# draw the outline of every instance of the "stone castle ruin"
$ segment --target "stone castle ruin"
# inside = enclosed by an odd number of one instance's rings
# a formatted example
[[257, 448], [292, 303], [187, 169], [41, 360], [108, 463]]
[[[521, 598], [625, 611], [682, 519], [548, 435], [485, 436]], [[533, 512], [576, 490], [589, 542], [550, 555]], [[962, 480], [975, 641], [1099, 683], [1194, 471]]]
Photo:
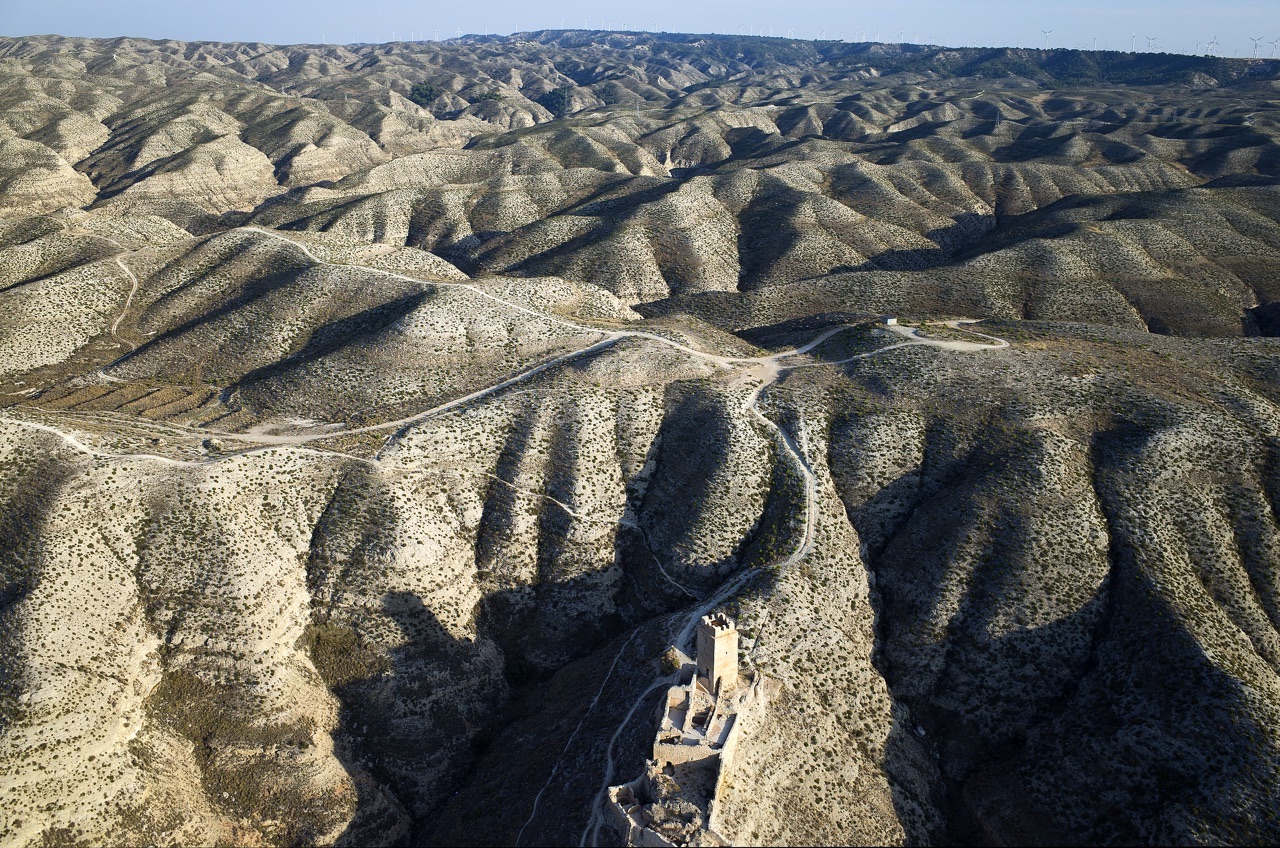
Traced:
[[630, 846], [729, 845], [719, 833], [716, 806], [722, 776], [732, 761], [737, 746], [741, 714], [757, 702], [759, 677], [747, 680], [740, 675], [738, 664], [738, 633], [733, 621], [721, 613], [702, 617], [697, 629], [695, 662], [680, 654], [679, 683], [667, 690], [661, 721], [644, 774], [632, 781], [609, 789], [610, 820]]

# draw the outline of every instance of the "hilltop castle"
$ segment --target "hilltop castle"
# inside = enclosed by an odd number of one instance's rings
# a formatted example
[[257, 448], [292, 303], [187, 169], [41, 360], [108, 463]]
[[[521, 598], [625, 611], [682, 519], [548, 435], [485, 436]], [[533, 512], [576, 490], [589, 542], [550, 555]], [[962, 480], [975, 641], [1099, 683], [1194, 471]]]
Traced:
[[749, 687], [742, 686], [738, 662], [738, 632], [732, 620], [722, 613], [702, 617], [696, 632], [696, 662], [676, 652], [682, 661], [679, 676], [681, 682], [668, 690], [660, 724], [645, 773], [635, 780], [609, 789], [609, 804], [613, 822], [630, 846], [728, 845], [716, 830], [715, 805], [723, 774], [732, 761], [740, 733], [740, 718], [743, 710], [755, 703], [758, 679]]

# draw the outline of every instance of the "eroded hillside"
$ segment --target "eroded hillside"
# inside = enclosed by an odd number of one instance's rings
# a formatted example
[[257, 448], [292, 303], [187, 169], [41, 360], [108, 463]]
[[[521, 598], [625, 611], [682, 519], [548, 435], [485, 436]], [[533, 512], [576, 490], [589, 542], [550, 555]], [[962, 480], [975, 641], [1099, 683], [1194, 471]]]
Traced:
[[1280, 195], [1276, 62], [604, 33], [537, 33], [426, 44], [299, 46], [41, 38], [0, 40], [0, 830], [7, 844], [613, 844], [603, 790], [641, 772], [669, 675], [666, 648], [689, 650], [693, 621], [711, 609], [731, 613], [744, 637], [740, 663], [773, 693], [748, 717], [719, 802], [724, 837], [744, 844], [1274, 842], [1280, 839], [1280, 477]]

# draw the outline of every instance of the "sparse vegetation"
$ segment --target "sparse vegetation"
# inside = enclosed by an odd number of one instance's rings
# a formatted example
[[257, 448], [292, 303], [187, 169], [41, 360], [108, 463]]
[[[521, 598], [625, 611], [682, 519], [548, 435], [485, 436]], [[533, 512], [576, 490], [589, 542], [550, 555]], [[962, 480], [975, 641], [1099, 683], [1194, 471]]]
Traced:
[[708, 603], [734, 613], [767, 707], [745, 724], [716, 814], [732, 843], [1273, 843], [1280, 839], [1280, 656], [1276, 456], [1280, 243], [1275, 63], [1181, 56], [568, 32], [396, 47], [285, 47], [254, 56], [231, 44], [4, 38], [6, 136], [0, 140], [0, 830], [5, 844], [287, 844], [461, 842], [579, 844], [605, 780], [637, 773], [652, 736], [656, 677], [674, 672], [673, 634]]

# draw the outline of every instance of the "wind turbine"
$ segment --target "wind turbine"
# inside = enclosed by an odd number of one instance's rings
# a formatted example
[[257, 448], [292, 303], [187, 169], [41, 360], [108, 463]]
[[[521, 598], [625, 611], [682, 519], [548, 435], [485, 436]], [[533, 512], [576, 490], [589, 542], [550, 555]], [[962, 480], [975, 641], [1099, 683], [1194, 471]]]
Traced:
[[1148, 52], [1152, 52], [1153, 49], [1158, 38], [1149, 36], [1145, 36], [1148, 42], [1148, 46], [1147, 48]]
[[1136, 52], [1136, 33], [1133, 33], [1131, 37], [1131, 53]]
[[1273, 57], [1276, 55], [1277, 45], [1280, 41], [1280, 37], [1275, 40], [1266, 43], [1271, 44], [1271, 56]]
[[1044, 30], [1040, 31], [1044, 34], [1044, 45], [1043, 49], [1048, 49], [1049, 35], [1054, 31], [1051, 29], [1049, 30]]
[[1206, 45], [1209, 49], [1209, 55], [1212, 56], [1216, 54], [1216, 49], [1219, 45], [1215, 34], [1214, 38]]
[[1251, 36], [1250, 40], [1253, 41], [1254, 48], [1253, 53], [1253, 58], [1258, 58], [1258, 50], [1259, 44], [1263, 39], [1265, 37], [1252, 38]]

